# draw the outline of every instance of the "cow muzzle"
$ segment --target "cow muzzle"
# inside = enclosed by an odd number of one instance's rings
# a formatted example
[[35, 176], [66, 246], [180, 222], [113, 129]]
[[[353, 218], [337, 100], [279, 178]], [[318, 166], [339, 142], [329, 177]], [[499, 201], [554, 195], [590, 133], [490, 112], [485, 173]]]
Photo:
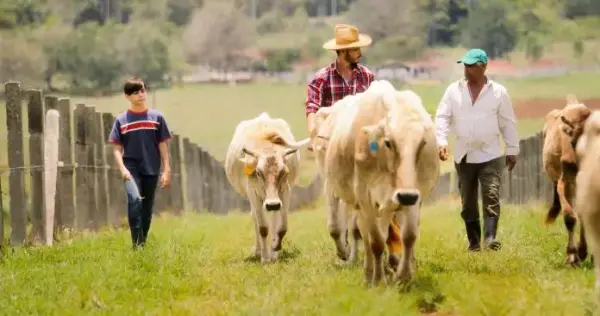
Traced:
[[268, 211], [279, 211], [281, 208], [281, 201], [277, 200], [265, 200], [264, 205], [263, 203], [264, 208]]
[[404, 206], [411, 206], [416, 204], [419, 199], [420, 195], [419, 191], [414, 189], [399, 189], [401, 190], [396, 190], [394, 193], [393, 199], [396, 203], [401, 205]]

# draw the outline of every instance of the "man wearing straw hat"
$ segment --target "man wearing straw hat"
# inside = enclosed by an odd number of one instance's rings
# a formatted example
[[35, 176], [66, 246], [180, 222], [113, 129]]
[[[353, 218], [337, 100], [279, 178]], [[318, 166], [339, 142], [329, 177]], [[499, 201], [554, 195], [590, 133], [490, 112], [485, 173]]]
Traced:
[[[308, 85], [305, 107], [309, 136], [314, 139], [316, 133], [314, 117], [316, 112], [322, 107], [328, 107], [345, 96], [363, 92], [370, 86], [374, 79], [374, 74], [366, 67], [358, 63], [362, 55], [361, 48], [372, 44], [372, 38], [365, 34], [361, 34], [356, 26], [345, 24], [337, 24], [335, 28], [335, 37], [323, 44], [323, 48], [336, 52], [337, 56], [336, 60], [329, 65], [319, 70]], [[391, 266], [395, 267], [398, 263], [401, 247], [399, 226], [397, 221], [393, 220], [389, 227], [389, 234], [387, 244], [391, 253], [388, 260]], [[355, 236], [360, 233], [354, 231]], [[355, 216], [352, 221], [357, 221]]]
[[365, 34], [361, 34], [356, 26], [344, 24], [339, 24], [335, 26], [335, 37], [323, 44], [323, 48], [337, 52], [337, 59], [329, 65], [319, 70], [308, 85], [307, 98], [305, 104], [305, 110], [307, 117], [308, 133], [313, 138], [316, 131], [315, 130], [314, 114], [322, 107], [327, 107], [346, 96], [362, 92], [367, 89], [374, 79], [373, 73], [364, 66], [358, 63], [362, 54], [361, 48], [370, 45], [372, 41], [371, 37]]

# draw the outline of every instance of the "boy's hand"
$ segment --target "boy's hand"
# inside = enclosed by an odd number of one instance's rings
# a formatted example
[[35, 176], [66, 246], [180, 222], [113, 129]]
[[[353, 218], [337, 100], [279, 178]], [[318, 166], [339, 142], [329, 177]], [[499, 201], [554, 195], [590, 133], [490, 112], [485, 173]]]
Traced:
[[160, 180], [160, 187], [163, 188], [170, 185], [171, 179], [171, 170], [165, 170], [162, 174]]
[[124, 180], [128, 180], [131, 179], [131, 175], [129, 171], [127, 169], [123, 169], [122, 171], [121, 169], [121, 174]]

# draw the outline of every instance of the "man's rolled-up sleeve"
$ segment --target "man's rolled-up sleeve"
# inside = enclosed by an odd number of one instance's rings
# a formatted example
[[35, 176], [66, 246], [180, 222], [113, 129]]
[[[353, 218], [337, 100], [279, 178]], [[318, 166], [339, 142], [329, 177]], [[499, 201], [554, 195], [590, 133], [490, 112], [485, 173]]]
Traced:
[[450, 100], [450, 88], [447, 88], [440, 102], [436, 111], [435, 123], [436, 129], [436, 139], [438, 146], [448, 146], [448, 134], [449, 134], [452, 115]]
[[507, 92], [504, 88], [501, 93], [500, 100], [500, 105], [498, 109], [498, 120], [499, 128], [501, 132], [503, 139], [506, 145], [506, 155], [518, 155], [520, 151], [519, 144], [519, 138], [517, 130], [517, 125], [516, 116], [514, 112], [513, 105]]
[[316, 113], [319, 109], [322, 99], [324, 80], [319, 76], [315, 76], [308, 85], [307, 92], [307, 98], [305, 104], [305, 112], [307, 117], [311, 113]]

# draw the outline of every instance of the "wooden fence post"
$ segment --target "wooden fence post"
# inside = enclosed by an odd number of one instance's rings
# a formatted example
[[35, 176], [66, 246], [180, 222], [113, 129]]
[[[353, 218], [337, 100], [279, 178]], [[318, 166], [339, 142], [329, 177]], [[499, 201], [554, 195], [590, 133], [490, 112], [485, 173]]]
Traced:
[[94, 129], [95, 157], [94, 164], [96, 167], [97, 197], [98, 216], [99, 222], [97, 223], [99, 228], [109, 223], [109, 210], [107, 180], [107, 166], [105, 158], [105, 153], [104, 138], [102, 117], [102, 113], [94, 111], [93, 113], [94, 117]]
[[73, 145], [72, 147], [73, 134], [71, 128], [71, 119], [72, 115], [70, 101], [71, 100], [63, 98], [58, 100], [59, 122], [59, 172], [57, 178], [56, 202], [57, 216], [57, 229], [76, 228], [75, 199], [73, 183], [75, 170], [73, 166]]
[[214, 211], [214, 198], [212, 190], [214, 188], [212, 184], [212, 179], [213, 175], [209, 158], [204, 150], [200, 146], [196, 145], [196, 150], [198, 154], [198, 176], [196, 181], [199, 185], [199, 187], [202, 193], [199, 196], [199, 200], [198, 204], [200, 209], [205, 209], [209, 212]]
[[185, 178], [185, 182], [183, 185], [185, 189], [185, 196], [186, 196], [184, 209], [189, 210], [196, 209], [194, 202], [194, 197], [195, 191], [192, 184], [193, 184], [192, 180], [194, 179], [193, 169], [193, 161], [194, 157], [189, 138], [183, 136], [183, 156], [184, 162]]
[[175, 213], [179, 213], [184, 210], [184, 205], [183, 186], [185, 185], [183, 181], [181, 163], [181, 154], [180, 135], [174, 134], [170, 142], [170, 156], [172, 173], [171, 190], [171, 205]]
[[102, 226], [103, 216], [98, 207], [98, 194], [97, 185], [98, 187], [97, 179], [98, 167], [96, 163], [96, 146], [95, 142], [98, 137], [96, 135], [97, 131], [95, 121], [95, 106], [85, 106], [85, 136], [84, 140], [86, 149], [86, 157], [84, 170], [86, 171], [87, 179], [87, 184], [89, 187], [90, 200], [87, 208], [89, 212], [88, 214], [91, 221], [89, 223], [91, 229], [96, 229]]
[[29, 139], [29, 158], [31, 182], [30, 181], [31, 197], [30, 204], [32, 228], [31, 233], [31, 242], [37, 243], [43, 240], [43, 235], [45, 218], [44, 214], [45, 210], [44, 195], [44, 144], [44, 106], [42, 102], [42, 95], [41, 91], [29, 88], [26, 92], [28, 100], [28, 121], [30, 138]]
[[46, 245], [52, 245], [54, 236], [55, 210], [57, 175], [59, 148], [59, 112], [54, 108], [47, 111], [45, 123], [44, 136], [44, 200], [45, 210], [44, 215], [45, 219], [44, 226], [44, 241]]
[[94, 180], [93, 174], [89, 168], [90, 161], [93, 161], [94, 155], [88, 144], [88, 138], [89, 126], [92, 122], [87, 121], [88, 115], [88, 108], [83, 104], [77, 104], [74, 115], [75, 121], [75, 160], [77, 165], [76, 170], [76, 191], [77, 227], [81, 229], [86, 229], [93, 228], [93, 223], [96, 209], [95, 205]]
[[108, 208], [108, 223], [117, 227], [120, 223], [120, 216], [126, 207], [125, 193], [124, 190], [120, 171], [118, 168], [114, 159], [113, 150], [113, 145], [108, 141], [115, 117], [110, 113], [102, 113], [103, 128], [103, 139], [101, 143], [105, 145], [105, 161], [108, 166], [107, 175], [107, 188], [108, 194], [107, 198]]
[[14, 246], [22, 245], [26, 237], [26, 226], [27, 216], [25, 196], [24, 174], [23, 170], [24, 166], [22, 119], [22, 93], [20, 83], [11, 81], [5, 84], [6, 109], [7, 132], [8, 144], [7, 143], [8, 155], [9, 179], [9, 186], [11, 234], [11, 245]]

